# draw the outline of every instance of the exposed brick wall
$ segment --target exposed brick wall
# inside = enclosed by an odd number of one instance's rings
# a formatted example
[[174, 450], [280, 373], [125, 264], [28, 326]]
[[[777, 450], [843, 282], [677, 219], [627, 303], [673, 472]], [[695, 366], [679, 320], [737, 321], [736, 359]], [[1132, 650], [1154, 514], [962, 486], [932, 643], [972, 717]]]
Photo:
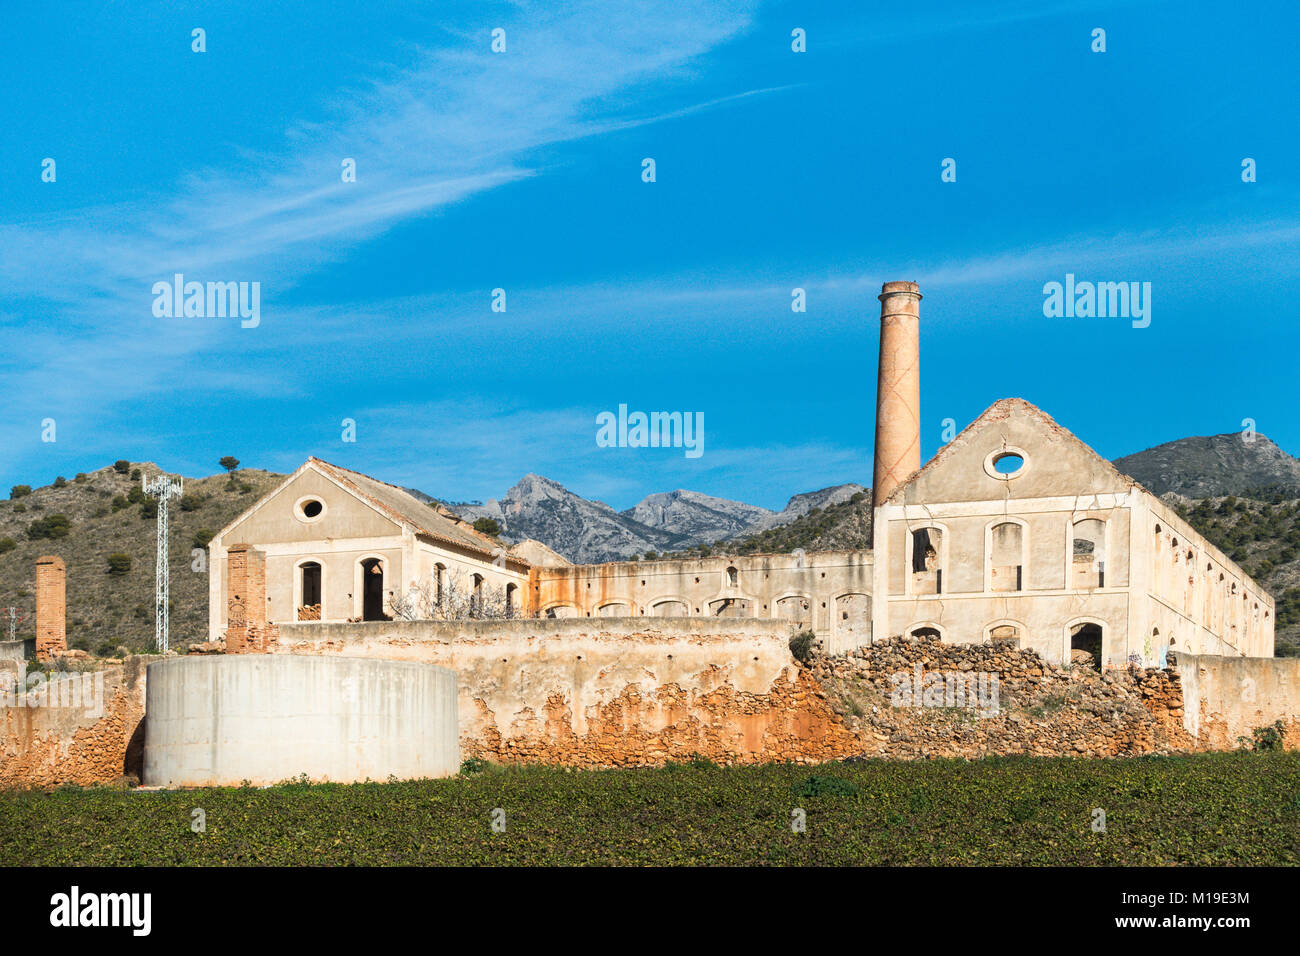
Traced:
[[41, 556], [36, 561], [36, 638], [35, 649], [38, 659], [46, 661], [67, 651], [66, 630], [66, 567], [64, 561], [56, 556]]
[[250, 653], [265, 653], [276, 643], [278, 632], [276, 625], [267, 623], [266, 568], [265, 553], [240, 542], [228, 548], [228, 626], [225, 637], [226, 652], [231, 654]]

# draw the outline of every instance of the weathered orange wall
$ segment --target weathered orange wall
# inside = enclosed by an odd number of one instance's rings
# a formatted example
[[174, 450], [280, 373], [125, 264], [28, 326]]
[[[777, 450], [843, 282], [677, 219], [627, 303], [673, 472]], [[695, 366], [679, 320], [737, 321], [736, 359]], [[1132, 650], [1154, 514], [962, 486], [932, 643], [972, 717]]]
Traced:
[[[112, 782], [130, 773], [138, 778], [142, 763], [145, 675], [146, 658], [132, 657], [121, 665], [111, 665], [98, 672], [103, 675], [102, 715], [87, 714], [85, 707], [39, 706], [12, 706], [0, 708], [0, 787], [53, 787], [67, 782], [83, 785]], [[10, 670], [0, 676], [12, 682], [14, 675]]]

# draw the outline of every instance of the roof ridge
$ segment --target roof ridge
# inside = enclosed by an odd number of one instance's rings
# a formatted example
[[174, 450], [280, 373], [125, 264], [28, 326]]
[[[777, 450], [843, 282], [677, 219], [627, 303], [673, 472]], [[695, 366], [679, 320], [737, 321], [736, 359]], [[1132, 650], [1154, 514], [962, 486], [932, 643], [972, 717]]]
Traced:
[[1073, 441], [1107, 467], [1114, 475], [1154, 497], [1158, 497], [1134, 478], [1119, 471], [1113, 463], [1035, 404], [1019, 397], [1009, 397], [996, 400], [990, 405], [948, 442], [943, 445], [928, 462], [902, 480], [885, 500], [892, 502], [923, 473], [935, 467], [957, 448], [961, 447], [976, 428], [994, 420], [996, 413], [1008, 413], [1014, 409], [1022, 409], [1065, 438]]
[[[471, 524], [439, 503], [435, 506], [419, 500], [406, 489], [373, 476], [326, 461], [315, 456], [309, 456], [308, 460], [335, 472], [342, 472], [342, 476], [353, 475], [384, 486], [406, 497], [417, 507], [427, 509], [435, 515], [453, 523], [476, 540], [485, 554], [494, 555], [494, 548], [506, 549], [503, 543], [481, 532]], [[361, 487], [344, 477], [357, 493], [362, 495], [374, 506], [400, 523], [413, 529], [453, 543], [465, 544], [445, 537], [433, 529], [424, 527], [402, 513], [391, 508]]]

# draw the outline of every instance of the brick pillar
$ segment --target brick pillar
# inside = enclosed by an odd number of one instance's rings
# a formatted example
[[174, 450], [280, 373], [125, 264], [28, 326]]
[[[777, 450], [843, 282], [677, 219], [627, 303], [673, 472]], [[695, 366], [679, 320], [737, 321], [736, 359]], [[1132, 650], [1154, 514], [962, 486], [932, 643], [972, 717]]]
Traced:
[[66, 634], [66, 567], [64, 561], [56, 556], [41, 556], [36, 561], [36, 655], [39, 660], [46, 661], [67, 651]]
[[233, 544], [228, 550], [227, 577], [227, 593], [228, 625], [226, 633], [226, 652], [231, 654], [264, 652], [263, 637], [266, 630], [266, 600], [265, 553], [254, 549], [249, 544]]

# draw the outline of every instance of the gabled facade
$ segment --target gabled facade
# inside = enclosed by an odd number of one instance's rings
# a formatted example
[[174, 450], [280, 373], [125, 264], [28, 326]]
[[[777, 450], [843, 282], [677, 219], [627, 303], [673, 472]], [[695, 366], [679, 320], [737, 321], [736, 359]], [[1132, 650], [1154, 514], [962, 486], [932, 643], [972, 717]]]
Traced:
[[422, 503], [403, 489], [311, 457], [281, 484], [225, 528], [209, 543], [210, 599], [209, 637], [216, 640], [226, 632], [230, 599], [228, 553], [233, 545], [246, 544], [265, 554], [266, 620], [274, 624], [313, 619], [336, 622], [384, 619], [393, 615], [392, 600], [417, 586], [448, 587], [500, 596], [521, 610], [528, 578], [528, 564], [504, 551], [499, 543], [439, 506]]
[[1133, 662], [1162, 667], [1169, 652], [1272, 657], [1275, 603], [1263, 589], [1159, 500], [1030, 403], [1007, 398], [994, 404], [919, 470], [899, 484], [874, 510], [873, 633], [880, 638], [926, 632], [965, 642], [1012, 636], [1053, 663], [1087, 659], [1109, 668]]

